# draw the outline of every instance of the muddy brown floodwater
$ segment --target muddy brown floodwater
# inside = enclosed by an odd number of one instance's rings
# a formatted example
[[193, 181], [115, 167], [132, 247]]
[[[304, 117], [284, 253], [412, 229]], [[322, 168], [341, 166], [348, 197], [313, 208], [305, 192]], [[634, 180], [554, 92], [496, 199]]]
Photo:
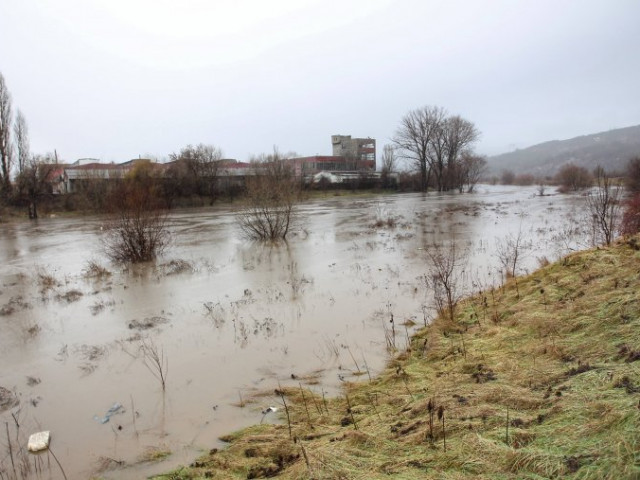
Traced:
[[[299, 210], [300, 230], [281, 246], [253, 244], [242, 239], [234, 223], [234, 206], [175, 212], [169, 218], [175, 244], [156, 264], [123, 268], [110, 264], [100, 251], [103, 217], [56, 218], [0, 225], [0, 385], [4, 396], [0, 408], [0, 471], [12, 472], [4, 423], [9, 426], [14, 456], [31, 432], [51, 430], [51, 449], [70, 478], [135, 479], [191, 462], [198, 453], [219, 445], [218, 436], [261, 420], [260, 410], [277, 401], [267, 395], [241, 406], [260, 392], [271, 392], [279, 384], [302, 384], [319, 393], [335, 393], [341, 382], [367, 378], [380, 370], [389, 356], [384, 335], [392, 312], [396, 321], [398, 349], [406, 345], [407, 336], [433, 314], [432, 298], [422, 280], [428, 269], [425, 251], [431, 243], [452, 239], [470, 255], [463, 268], [466, 289], [500, 280], [495, 243], [521, 230], [527, 246], [519, 273], [536, 269], [540, 258], [554, 259], [582, 243], [578, 233], [570, 228], [583, 212], [583, 198], [559, 195], [537, 196], [535, 188], [479, 186], [477, 193], [461, 195], [412, 194], [372, 197], [329, 196], [302, 204]], [[31, 473], [24, 478], [62, 478], [59, 467], [45, 456], [28, 458]], [[164, 394], [144, 347], [154, 349], [169, 363]], [[155, 463], [143, 460], [165, 450], [172, 454]], [[106, 423], [100, 423], [114, 403], [122, 406]], [[410, 319], [415, 327], [401, 326]]]

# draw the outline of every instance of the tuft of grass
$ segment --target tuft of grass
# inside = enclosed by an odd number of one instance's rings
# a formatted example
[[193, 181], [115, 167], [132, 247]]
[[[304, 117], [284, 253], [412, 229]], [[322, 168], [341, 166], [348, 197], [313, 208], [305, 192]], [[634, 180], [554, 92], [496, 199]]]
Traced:
[[158, 462], [163, 460], [172, 454], [170, 450], [163, 446], [149, 446], [144, 449], [143, 453], [139, 456], [139, 462]]
[[108, 278], [113, 274], [109, 270], [94, 260], [87, 261], [87, 263], [83, 271], [84, 278], [101, 280]]
[[[313, 398], [314, 392], [292, 387], [279, 388], [287, 403], [290, 423], [257, 425], [225, 437], [229, 447], [209, 453], [180, 471], [181, 478], [254, 478], [272, 476], [283, 478], [388, 478], [418, 479], [499, 478], [640, 478], [640, 356], [636, 349], [640, 342], [640, 253], [622, 242], [611, 247], [575, 253], [528, 276], [506, 282], [504, 288], [461, 301], [454, 320], [439, 318], [414, 336], [406, 350], [395, 354], [385, 371], [369, 382], [345, 383], [345, 393], [334, 399]], [[486, 301], [496, 313], [494, 322], [470, 321], [476, 308]]]
[[52, 273], [48, 272], [44, 267], [38, 267], [36, 274], [37, 283], [41, 288], [41, 292], [45, 293], [49, 290], [51, 290], [58, 286], [59, 286], [59, 282]]
[[55, 298], [59, 301], [65, 301], [68, 303], [72, 303], [79, 300], [83, 295], [84, 294], [80, 291], [76, 289], [72, 289], [62, 294], [56, 294]]

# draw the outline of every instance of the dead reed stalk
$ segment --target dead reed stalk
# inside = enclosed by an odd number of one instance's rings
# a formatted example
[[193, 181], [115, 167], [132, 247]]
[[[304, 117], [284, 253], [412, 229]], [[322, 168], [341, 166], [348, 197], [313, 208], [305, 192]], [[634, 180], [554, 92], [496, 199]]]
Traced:
[[284, 392], [279, 385], [277, 390], [276, 388], [275, 393], [275, 394], [279, 396], [281, 398], [283, 405], [284, 406], [287, 419], [289, 435], [290, 439], [293, 439], [291, 422], [289, 410], [286, 401]]

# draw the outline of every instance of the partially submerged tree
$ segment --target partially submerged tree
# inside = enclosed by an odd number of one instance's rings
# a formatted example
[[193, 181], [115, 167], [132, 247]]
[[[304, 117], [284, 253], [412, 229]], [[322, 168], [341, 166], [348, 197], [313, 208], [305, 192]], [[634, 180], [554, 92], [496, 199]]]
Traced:
[[479, 182], [487, 167], [487, 161], [485, 157], [466, 152], [461, 156], [462, 174], [459, 180], [459, 188], [462, 192], [463, 188], [469, 193], [473, 192], [476, 185]]
[[111, 199], [113, 212], [103, 242], [105, 252], [110, 259], [118, 263], [132, 262], [133, 263], [149, 261], [154, 259], [163, 252], [170, 242], [170, 237], [167, 225], [167, 216], [166, 211], [158, 193], [159, 185], [150, 162], [141, 162], [134, 168], [114, 191]]
[[603, 243], [609, 246], [613, 240], [619, 226], [620, 214], [620, 202], [622, 194], [622, 188], [614, 184], [611, 178], [608, 174], [602, 167], [598, 166], [594, 172], [596, 186], [589, 194], [586, 198], [588, 210], [591, 216], [593, 240], [594, 245]]
[[247, 204], [239, 213], [237, 218], [243, 235], [252, 239], [273, 241], [286, 238], [290, 230], [295, 213], [295, 207], [300, 197], [300, 186], [296, 179], [292, 170], [283, 160], [276, 148], [273, 153], [254, 163], [254, 174], [246, 178], [246, 200]]
[[479, 134], [473, 123], [457, 115], [450, 117], [444, 109], [434, 106], [428, 106], [408, 112], [402, 119], [400, 126], [396, 132], [393, 141], [399, 151], [399, 155], [408, 160], [420, 172], [421, 184], [421, 190], [426, 191], [432, 174], [438, 191], [444, 191], [459, 187], [459, 179], [464, 177], [465, 164], [461, 162], [462, 153], [469, 152], [472, 145], [477, 139]]
[[394, 143], [399, 151], [399, 155], [409, 161], [411, 165], [419, 171], [422, 192], [427, 190], [432, 170], [431, 148], [436, 136], [436, 130], [446, 117], [446, 113], [442, 108], [434, 106], [428, 106], [408, 112], [401, 120], [401, 124], [393, 138]]
[[456, 188], [461, 189], [466, 175], [466, 166], [461, 160], [463, 154], [468, 153], [472, 145], [479, 137], [479, 133], [473, 123], [457, 115], [447, 118], [437, 131], [438, 155], [434, 160], [436, 167], [434, 171], [437, 182], [438, 191], [444, 191]]

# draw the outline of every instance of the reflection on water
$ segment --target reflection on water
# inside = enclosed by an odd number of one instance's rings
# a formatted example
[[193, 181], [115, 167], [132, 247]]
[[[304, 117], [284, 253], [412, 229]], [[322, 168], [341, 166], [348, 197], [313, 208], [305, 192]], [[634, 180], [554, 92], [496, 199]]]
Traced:
[[[104, 218], [50, 218], [33, 223], [3, 224], [0, 234], [0, 314], [2, 365], [0, 385], [16, 393], [21, 404], [0, 414], [1, 421], [11, 421], [12, 411], [21, 421], [21, 434], [51, 429], [55, 453], [70, 478], [88, 478], [102, 467], [106, 478], [137, 478], [191, 460], [199, 450], [212, 448], [221, 434], [261, 420], [260, 409], [272, 401], [269, 397], [247, 404], [255, 393], [272, 390], [278, 383], [301, 382], [318, 392], [335, 392], [343, 380], [357, 380], [359, 371], [379, 371], [388, 357], [384, 330], [392, 313], [398, 326], [412, 319], [418, 326], [433, 315], [432, 297], [422, 282], [427, 269], [426, 252], [434, 243], [452, 240], [469, 255], [462, 271], [466, 290], [501, 281], [495, 250], [497, 241], [521, 230], [527, 247], [518, 273], [533, 270], [542, 257], [553, 259], [575, 244], [577, 237], [567, 235], [568, 227], [580, 214], [581, 198], [566, 196], [535, 196], [535, 189], [480, 186], [476, 195], [413, 194], [373, 197], [328, 197], [302, 204], [298, 218], [301, 228], [285, 245], [266, 245], [243, 242], [234, 224], [233, 207], [220, 206], [210, 210], [175, 212], [170, 219], [175, 246], [155, 264], [121, 268], [108, 264], [99, 247]], [[152, 340], [168, 361], [166, 393], [145, 363], [142, 344]], [[174, 452], [161, 465], [134, 465], [149, 446]], [[89, 276], [89, 261], [107, 268], [111, 274]], [[116, 402], [123, 406], [106, 424], [98, 421]], [[397, 341], [402, 348], [411, 329], [403, 326]], [[53, 479], [60, 473], [51, 467]]]

